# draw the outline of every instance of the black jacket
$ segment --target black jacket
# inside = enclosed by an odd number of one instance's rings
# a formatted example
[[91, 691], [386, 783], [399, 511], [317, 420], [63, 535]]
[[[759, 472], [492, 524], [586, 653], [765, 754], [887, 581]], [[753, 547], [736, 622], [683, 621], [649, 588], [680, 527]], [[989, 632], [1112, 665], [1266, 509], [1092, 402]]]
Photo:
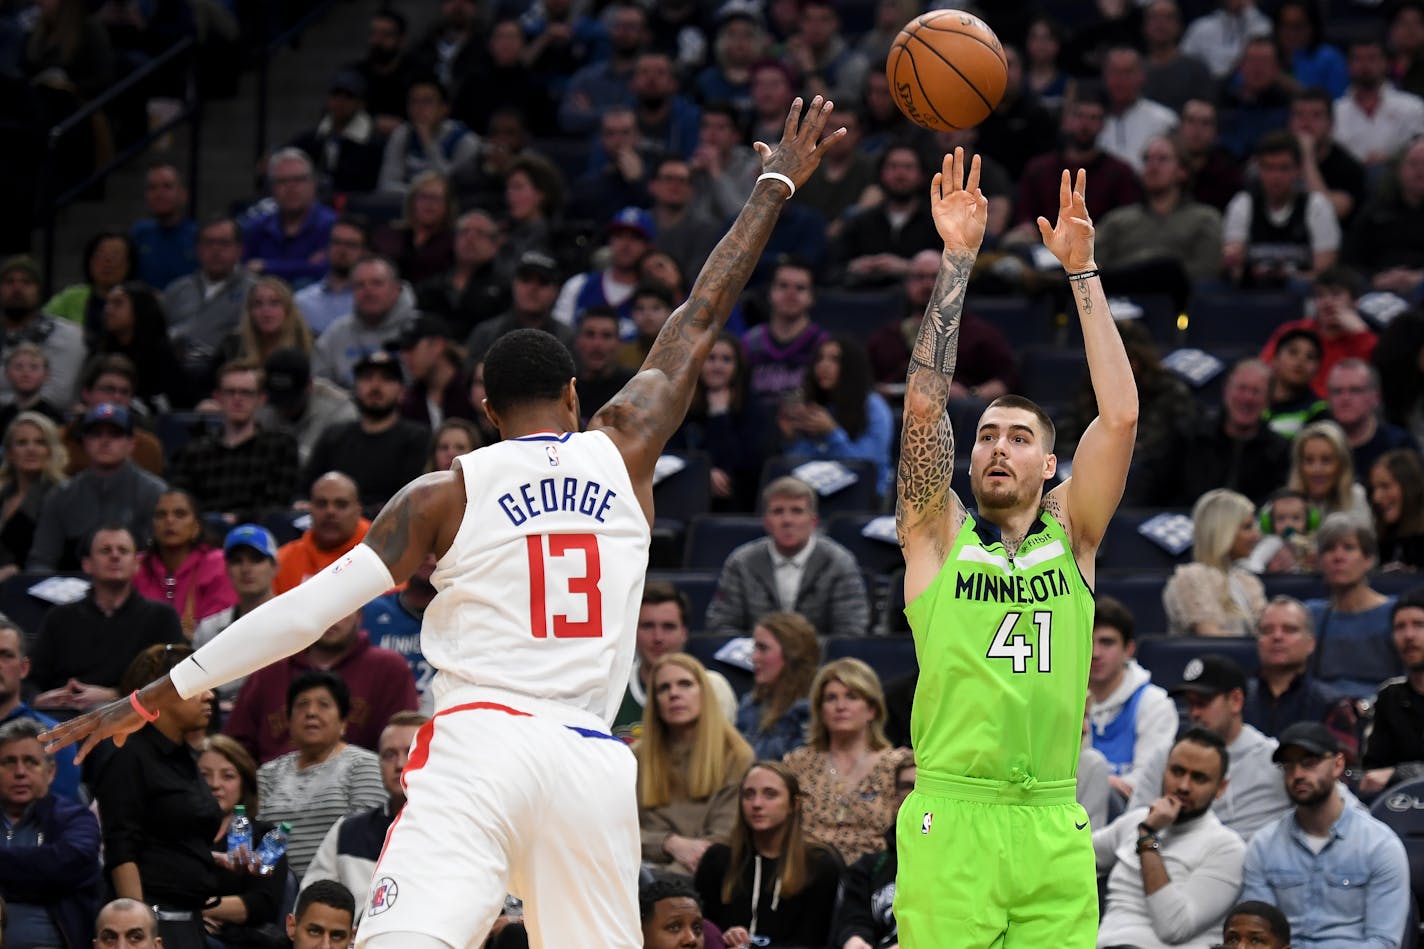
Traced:
[[895, 829], [893, 825], [886, 834], [887, 850], [865, 854], [842, 873], [837, 909], [832, 928], [831, 946], [839, 947], [856, 935], [878, 949], [895, 945], [898, 941], [897, 927], [893, 914], [893, 905], [898, 864], [895, 842]]

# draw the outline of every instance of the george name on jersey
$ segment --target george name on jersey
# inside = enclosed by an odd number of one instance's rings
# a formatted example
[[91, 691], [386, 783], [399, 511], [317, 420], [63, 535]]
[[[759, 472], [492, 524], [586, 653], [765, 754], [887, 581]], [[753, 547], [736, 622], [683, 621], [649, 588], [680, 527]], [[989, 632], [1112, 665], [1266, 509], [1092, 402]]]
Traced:
[[1000, 603], [1026, 604], [1040, 602], [1057, 597], [1069, 595], [1071, 591], [1067, 576], [1061, 568], [1056, 568], [1027, 577], [1021, 574], [1005, 575], [994, 575], [982, 572], [961, 572], [957, 574], [954, 594], [955, 598]]
[[591, 480], [585, 481], [576, 477], [558, 477], [523, 483], [518, 488], [499, 496], [498, 504], [513, 525], [517, 527], [543, 514], [559, 512], [575, 513], [591, 517], [600, 523], [606, 523], [605, 516], [617, 495], [615, 491]]

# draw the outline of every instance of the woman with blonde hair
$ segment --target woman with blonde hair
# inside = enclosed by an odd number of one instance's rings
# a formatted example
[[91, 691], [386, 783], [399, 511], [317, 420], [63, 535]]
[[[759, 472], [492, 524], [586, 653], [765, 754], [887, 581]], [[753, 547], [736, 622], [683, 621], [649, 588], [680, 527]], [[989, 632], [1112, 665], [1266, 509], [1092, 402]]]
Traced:
[[372, 238], [372, 251], [395, 262], [402, 277], [414, 285], [438, 276], [454, 266], [454, 237], [455, 205], [448, 180], [440, 171], [430, 169], [416, 174], [404, 198], [402, 218], [378, 229]]
[[1260, 528], [1254, 507], [1247, 497], [1227, 489], [1215, 489], [1201, 495], [1193, 509], [1193, 562], [1178, 566], [1162, 591], [1168, 622], [1168, 634], [1219, 637], [1255, 636], [1256, 622], [1265, 607], [1264, 587], [1258, 577], [1237, 563], [1250, 555], [1260, 537]]
[[29, 556], [44, 499], [52, 488], [66, 481], [64, 471], [69, 459], [58, 428], [52, 420], [39, 412], [27, 411], [18, 414], [3, 435], [3, 456], [0, 460], [0, 581], [18, 572]]
[[638, 770], [638, 799], [643, 861], [657, 868], [691, 876], [709, 846], [728, 840], [735, 818], [739, 779], [753, 760], [752, 748], [718, 710], [706, 670], [697, 659], [684, 653], [671, 653], [658, 658], [650, 673], [650, 699], [644, 709], [642, 736], [635, 747]]
[[313, 349], [312, 334], [295, 303], [291, 289], [285, 281], [272, 275], [258, 278], [248, 293], [237, 329], [220, 345], [212, 363], [214, 370], [234, 360], [262, 366], [269, 355], [279, 349], [295, 348], [310, 357]]
[[1353, 456], [1344, 432], [1336, 422], [1321, 419], [1306, 426], [1295, 436], [1292, 445], [1292, 464], [1286, 488], [1304, 493], [1310, 504], [1318, 509], [1323, 517], [1336, 512], [1354, 513], [1368, 519], [1371, 515], [1367, 492], [1355, 479]]
[[835, 847], [848, 865], [866, 854], [886, 848], [885, 834], [893, 828], [898, 807], [895, 789], [896, 774], [910, 751], [893, 747], [884, 734], [885, 702], [883, 689], [875, 671], [862, 660], [846, 657], [823, 665], [811, 687], [808, 743], [786, 755], [785, 764], [799, 778], [804, 796], [805, 823], [808, 834]]
[[820, 658], [820, 648], [814, 627], [800, 614], [792, 612], [774, 612], [762, 617], [753, 630], [753, 666], [754, 686], [739, 702], [735, 725], [751, 745], [758, 759], [778, 760], [805, 742], [805, 729], [810, 716], [808, 695]]

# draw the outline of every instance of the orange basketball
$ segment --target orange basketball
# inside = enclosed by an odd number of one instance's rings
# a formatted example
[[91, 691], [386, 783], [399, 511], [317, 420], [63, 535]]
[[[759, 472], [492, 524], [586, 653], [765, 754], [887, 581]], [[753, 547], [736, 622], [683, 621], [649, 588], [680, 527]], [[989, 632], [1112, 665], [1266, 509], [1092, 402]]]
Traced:
[[1002, 45], [990, 27], [975, 15], [956, 10], [942, 10], [919, 15], [901, 30], [890, 48], [886, 68], [892, 94], [901, 111], [914, 122], [931, 130], [945, 131], [970, 128], [984, 120], [998, 104], [1007, 84], [1007, 63]]

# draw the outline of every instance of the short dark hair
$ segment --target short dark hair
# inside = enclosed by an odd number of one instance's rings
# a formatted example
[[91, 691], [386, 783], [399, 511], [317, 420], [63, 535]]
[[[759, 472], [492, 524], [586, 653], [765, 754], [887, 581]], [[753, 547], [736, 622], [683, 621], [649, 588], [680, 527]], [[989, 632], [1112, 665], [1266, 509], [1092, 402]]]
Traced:
[[[1318, 86], [1309, 86], [1298, 91], [1291, 96], [1291, 105], [1303, 102], [1315, 102], [1323, 104], [1329, 107], [1333, 107], [1333, 99], [1328, 91]], [[1327, 108], [1327, 115], [1333, 123], [1333, 115], [1332, 108]]]
[[653, 875], [652, 879], [639, 887], [639, 899], [640, 921], [645, 923], [652, 918], [657, 903], [664, 899], [677, 898], [688, 898], [693, 900], [701, 911], [702, 907], [701, 898], [688, 877], [659, 873]]
[[1187, 742], [1212, 749], [1216, 751], [1220, 760], [1221, 770], [1220, 779], [1226, 779], [1229, 765], [1229, 754], [1225, 741], [1214, 732], [1200, 726], [1192, 726], [1180, 733], [1174, 745]]
[[563, 343], [550, 333], [533, 329], [517, 329], [502, 336], [491, 345], [484, 359], [484, 381], [487, 399], [496, 412], [503, 413], [514, 407], [537, 402], [550, 402], [559, 399], [569, 380], [577, 375], [573, 357]]
[[362, 214], [341, 214], [332, 224], [333, 229], [338, 226], [356, 230], [362, 235], [363, 245], [369, 245], [370, 229], [370, 221]]
[[1056, 442], [1056, 427], [1047, 413], [1034, 401], [1023, 396], [1011, 394], [998, 397], [985, 409], [1002, 408], [1014, 409], [1026, 411], [1033, 415], [1042, 429], [1041, 435], [1044, 439], [1046, 452], [1052, 453]]
[[121, 532], [127, 535], [137, 551], [137, 539], [134, 533], [127, 524], [115, 521], [102, 523], [84, 537], [80, 549], [84, 558], [92, 557], [94, 544], [101, 533], [114, 533]]
[[1120, 600], [1108, 595], [1097, 595], [1095, 602], [1094, 626], [1108, 626], [1118, 631], [1122, 636], [1124, 644], [1134, 640], [1135, 620], [1133, 614]]
[[642, 596], [641, 605], [656, 605], [669, 602], [673, 602], [677, 604], [682, 622], [685, 627], [689, 626], [690, 602], [686, 594], [677, 588], [673, 583], [665, 581], [650, 581], [645, 583]]
[[1299, 142], [1293, 134], [1284, 129], [1274, 129], [1263, 134], [1257, 143], [1254, 154], [1258, 158], [1269, 155], [1288, 154], [1298, 165], [1302, 159]]
[[792, 269], [801, 271], [807, 274], [815, 284], [816, 268], [807, 258], [792, 254], [780, 254], [775, 259], [771, 274], [773, 280], [782, 269]]
[[1312, 282], [1312, 287], [1346, 291], [1352, 298], [1357, 298], [1368, 289], [1364, 280], [1358, 272], [1349, 266], [1337, 264], [1323, 269], [1317, 274]]
[[242, 232], [240, 224], [230, 215], [218, 215], [204, 219], [198, 229], [198, 235], [221, 226], [231, 227], [234, 240], [240, 244], [242, 240]]
[[321, 904], [351, 915], [354, 922], [355, 908], [355, 900], [350, 890], [336, 880], [319, 880], [302, 889], [297, 897], [292, 916], [299, 920], [312, 904]]
[[1223, 929], [1233, 917], [1246, 915], [1258, 917], [1267, 923], [1270, 933], [1286, 945], [1291, 941], [1291, 928], [1288, 918], [1274, 905], [1261, 901], [1252, 900], [1239, 903], [1230, 909], [1223, 920]]
[[340, 675], [328, 669], [309, 669], [301, 673], [292, 680], [287, 689], [286, 708], [289, 719], [296, 700], [303, 693], [319, 688], [325, 688], [330, 692], [337, 705], [340, 718], [344, 720], [349, 716], [351, 700], [348, 686]]
[[635, 302], [640, 298], [649, 296], [658, 300], [671, 309], [675, 307], [677, 303], [672, 290], [663, 282], [654, 280], [643, 280], [636, 287], [630, 299]]
[[1390, 621], [1392, 626], [1400, 610], [1412, 608], [1424, 610], [1424, 585], [1411, 588], [1398, 596], [1390, 611]]
[[731, 123], [734, 129], [740, 133], [743, 132], [743, 118], [736, 106], [727, 100], [711, 100], [702, 106], [701, 115], [704, 119], [709, 115], [720, 115], [726, 117]]
[[617, 325], [620, 319], [618, 312], [611, 306], [604, 304], [596, 304], [579, 311], [577, 318], [577, 323], [581, 327], [584, 322], [590, 318], [611, 320]]
[[128, 357], [119, 353], [110, 353], [92, 356], [84, 365], [80, 384], [83, 389], [92, 389], [102, 376], [110, 374], [122, 375], [132, 384], [136, 383], [137, 371], [135, 363]]

